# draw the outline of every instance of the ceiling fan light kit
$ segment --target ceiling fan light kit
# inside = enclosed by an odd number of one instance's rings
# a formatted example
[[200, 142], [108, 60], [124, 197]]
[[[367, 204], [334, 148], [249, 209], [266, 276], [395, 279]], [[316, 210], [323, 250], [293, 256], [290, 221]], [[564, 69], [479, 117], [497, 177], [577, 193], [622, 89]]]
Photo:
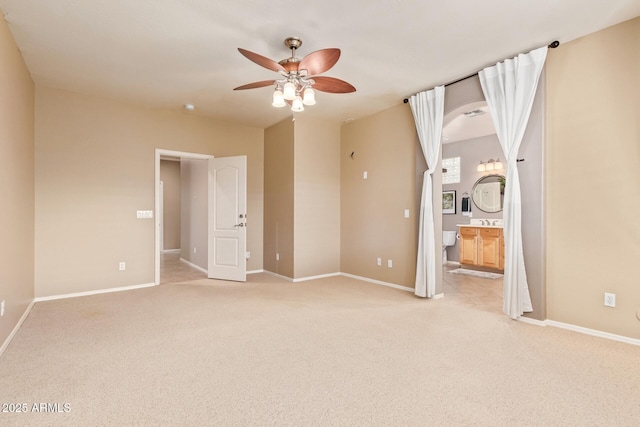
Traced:
[[290, 104], [292, 111], [299, 112], [304, 111], [304, 106], [316, 105], [315, 90], [330, 93], [350, 93], [356, 91], [355, 87], [344, 81], [331, 77], [317, 76], [333, 67], [340, 57], [340, 49], [332, 48], [324, 49], [313, 52], [300, 60], [295, 54], [296, 50], [302, 45], [301, 39], [294, 37], [285, 38], [284, 44], [291, 50], [291, 56], [278, 62], [242, 48], [238, 49], [240, 53], [253, 62], [263, 67], [280, 73], [281, 79], [256, 82], [237, 87], [233, 90], [243, 90], [275, 85], [272, 101], [272, 106], [280, 108]]

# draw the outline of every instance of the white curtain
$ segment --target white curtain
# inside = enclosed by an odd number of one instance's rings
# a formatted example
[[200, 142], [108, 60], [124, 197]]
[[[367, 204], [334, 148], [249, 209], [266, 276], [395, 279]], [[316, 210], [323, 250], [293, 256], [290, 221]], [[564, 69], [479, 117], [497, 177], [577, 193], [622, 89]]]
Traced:
[[440, 86], [428, 91], [419, 93], [410, 97], [410, 104], [423, 153], [428, 167], [424, 174], [421, 201], [419, 228], [419, 236], [415, 288], [415, 295], [430, 298], [435, 295], [436, 275], [436, 255], [434, 221], [433, 204], [433, 191], [432, 176], [439, 157], [444, 110], [444, 86]]
[[505, 269], [504, 273], [503, 312], [515, 320], [524, 313], [533, 311], [529, 292], [524, 262], [521, 227], [521, 197], [519, 177], [516, 160], [532, 107], [539, 79], [547, 55], [547, 46], [499, 63], [479, 72], [480, 82], [489, 107], [497, 134], [506, 159], [506, 184], [504, 202]]

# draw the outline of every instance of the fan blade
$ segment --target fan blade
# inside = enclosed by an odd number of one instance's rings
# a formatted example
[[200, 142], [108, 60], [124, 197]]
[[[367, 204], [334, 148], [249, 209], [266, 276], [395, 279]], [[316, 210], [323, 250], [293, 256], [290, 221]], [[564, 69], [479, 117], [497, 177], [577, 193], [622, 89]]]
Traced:
[[304, 69], [308, 70], [308, 75], [313, 75], [320, 74], [332, 68], [337, 62], [341, 53], [340, 49], [334, 48], [327, 48], [329, 49], [324, 49], [313, 52], [304, 57], [299, 64], [298, 70], [302, 70]]
[[270, 59], [256, 53], [240, 48], [238, 48], [238, 51], [247, 58], [253, 62], [257, 64], [270, 70], [278, 72], [279, 71], [286, 71], [284, 67], [278, 63]]
[[319, 76], [310, 78], [316, 82], [312, 86], [313, 89], [324, 92], [333, 93], [350, 93], [356, 91], [355, 87], [348, 83], [342, 80], [336, 78]]
[[232, 90], [241, 90], [257, 88], [268, 86], [275, 84], [275, 80], [266, 80], [264, 81], [254, 82], [252, 83], [237, 87]]

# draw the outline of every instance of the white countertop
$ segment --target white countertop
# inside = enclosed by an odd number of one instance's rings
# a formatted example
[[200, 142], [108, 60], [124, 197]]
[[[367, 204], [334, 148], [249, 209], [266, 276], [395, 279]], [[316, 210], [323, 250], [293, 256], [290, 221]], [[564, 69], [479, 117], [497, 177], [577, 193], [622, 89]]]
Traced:
[[484, 228], [498, 228], [502, 229], [503, 227], [503, 225], [493, 225], [489, 226], [485, 225], [467, 224], [458, 224], [455, 226], [460, 227], [465, 227]]

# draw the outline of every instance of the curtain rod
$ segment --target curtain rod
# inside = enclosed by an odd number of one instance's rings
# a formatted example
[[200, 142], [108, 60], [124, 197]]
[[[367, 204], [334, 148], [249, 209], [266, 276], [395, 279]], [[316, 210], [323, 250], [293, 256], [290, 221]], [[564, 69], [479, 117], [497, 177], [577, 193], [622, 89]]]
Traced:
[[[445, 84], [444, 86], [446, 87], [460, 82], [478, 75], [478, 71], [474, 73], [469, 75], [465, 77], [463, 77], [459, 79]], [[560, 44], [558, 40], [554, 41], [548, 45], [548, 48], [554, 49], [558, 47]], [[409, 102], [409, 98], [404, 98], [403, 101], [405, 104]]]

